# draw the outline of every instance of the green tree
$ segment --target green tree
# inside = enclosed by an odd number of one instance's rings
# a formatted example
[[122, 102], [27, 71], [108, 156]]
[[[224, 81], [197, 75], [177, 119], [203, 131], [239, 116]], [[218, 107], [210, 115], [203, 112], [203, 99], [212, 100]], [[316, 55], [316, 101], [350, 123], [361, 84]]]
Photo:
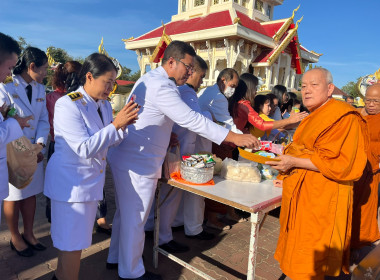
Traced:
[[20, 36], [19, 36], [17, 41], [19, 45], [22, 52], [24, 51], [26, 47], [30, 46], [31, 45], [27, 43], [25, 38], [24, 38]]
[[122, 73], [120, 77], [118, 78], [119, 80], [136, 81], [140, 78], [140, 70], [136, 71], [137, 72], [132, 73], [132, 70], [126, 67], [122, 66]]
[[358, 82], [361, 79], [359, 78], [355, 81], [357, 82], [351, 81], [346, 84], [346, 85], [341, 88], [342, 91], [349, 95], [353, 96], [354, 98], [360, 96], [359, 93], [357, 86]]
[[68, 54], [65, 50], [61, 48], [57, 48], [53, 46], [49, 46], [51, 47], [48, 47], [49, 51], [50, 54], [57, 63], [63, 63], [63, 64], [67, 62], [73, 60], [73, 57]]

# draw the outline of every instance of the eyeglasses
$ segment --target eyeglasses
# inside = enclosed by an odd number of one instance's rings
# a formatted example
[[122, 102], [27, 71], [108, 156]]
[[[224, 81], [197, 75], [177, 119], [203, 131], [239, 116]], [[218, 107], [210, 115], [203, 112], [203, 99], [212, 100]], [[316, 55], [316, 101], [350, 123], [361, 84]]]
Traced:
[[363, 101], [367, 104], [374, 103], [372, 104], [379, 105], [380, 104], [380, 100], [378, 99], [366, 99]]
[[186, 67], [187, 71], [193, 72], [193, 68], [195, 68], [191, 65], [189, 65], [180, 60], [173, 58], [178, 62], [180, 62]]

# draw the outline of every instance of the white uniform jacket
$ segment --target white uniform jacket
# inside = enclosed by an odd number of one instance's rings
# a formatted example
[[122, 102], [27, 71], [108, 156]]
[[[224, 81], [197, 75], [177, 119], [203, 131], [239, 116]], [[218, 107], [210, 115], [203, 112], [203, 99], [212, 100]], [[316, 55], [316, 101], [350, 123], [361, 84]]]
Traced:
[[[176, 124], [173, 127], [173, 132], [178, 136], [178, 140], [180, 144], [180, 149], [181, 155], [200, 152], [200, 151], [196, 150], [196, 144], [197, 134]], [[190, 108], [196, 112], [201, 113], [208, 118], [212, 119], [210, 114], [208, 111], [202, 112], [200, 107], [198, 101], [197, 93], [192, 88], [187, 85], [182, 86], [178, 87], [179, 92], [182, 99]], [[210, 140], [205, 140], [208, 141]]]
[[[116, 129], [112, 122], [112, 108], [108, 101], [100, 100], [96, 102], [81, 87], [77, 90], [78, 94], [70, 94], [61, 98], [56, 102], [54, 119], [55, 151], [49, 161], [46, 169], [45, 188], [44, 192], [46, 196], [58, 201], [75, 202], [81, 202], [101, 200], [103, 196], [102, 192], [105, 180], [106, 162], [107, 151], [110, 146], [116, 144], [122, 140], [124, 136], [124, 132]], [[99, 105], [102, 113], [103, 123], [97, 111]]]
[[23, 136], [23, 133], [21, 128], [16, 120], [12, 118], [10, 118], [4, 121], [2, 116], [0, 113], [0, 200], [4, 199], [8, 196], [9, 192], [8, 179], [7, 156], [6, 151], [6, 145], [10, 142], [19, 138]]
[[166, 72], [163, 67], [159, 67], [146, 74], [138, 80], [133, 89], [131, 95], [135, 94], [137, 103], [142, 106], [139, 112], [139, 118], [134, 125], [130, 125], [128, 129], [128, 137], [117, 147], [111, 149], [110, 154], [110, 160], [121, 168], [128, 168], [132, 171], [142, 176], [149, 178], [161, 178], [161, 168], [167, 150], [172, 129], [174, 122], [219, 144], [224, 140], [228, 133], [228, 130], [214, 123], [192, 109], [183, 102], [174, 81], [170, 80]]
[[[30, 104], [26, 92], [26, 86], [28, 85], [20, 75], [15, 75], [13, 78], [13, 82], [6, 84], [0, 84], [0, 107], [4, 102], [8, 105], [12, 105], [16, 108], [18, 115], [22, 117], [33, 116], [33, 120], [29, 120], [30, 127], [26, 127], [23, 129], [23, 133], [33, 144], [38, 143], [46, 144], [49, 132], [48, 112], [46, 106], [46, 99], [45, 88], [43, 85], [33, 81], [29, 84], [32, 86], [32, 99]], [[43, 188], [44, 175], [43, 162], [40, 162], [35, 173], [34, 173], [32, 182], [24, 189], [20, 190], [9, 184], [9, 197], [5, 200], [17, 201], [42, 192]]]
[[220, 92], [220, 90], [217, 84], [206, 88], [200, 91], [198, 95], [199, 100], [199, 104], [202, 111], [209, 111], [215, 119], [215, 120], [224, 124], [226, 128], [236, 133], [243, 134], [236, 126], [228, 110], [228, 101], [224, 94]]

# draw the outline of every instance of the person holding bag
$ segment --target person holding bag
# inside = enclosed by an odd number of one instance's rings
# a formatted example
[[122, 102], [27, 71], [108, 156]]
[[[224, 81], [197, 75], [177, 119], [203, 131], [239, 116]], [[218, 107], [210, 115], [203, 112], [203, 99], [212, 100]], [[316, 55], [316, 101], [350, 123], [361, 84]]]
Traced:
[[[7, 158], [6, 149], [7, 143], [17, 139], [23, 136], [22, 128], [29, 126], [28, 122], [31, 117], [22, 118], [16, 115], [14, 118], [7, 118], [8, 107], [5, 102], [0, 108], [0, 184], [0, 206], [3, 199], [4, 199], [9, 195], [8, 178]], [[11, 70], [16, 64], [21, 51], [17, 41], [7, 35], [0, 33], [0, 82], [2, 83], [7, 77], [11, 75]], [[0, 217], [0, 223], [1, 221], [1, 215]]]
[[[6, 103], [7, 106], [13, 106], [21, 117], [31, 116], [33, 117], [29, 122], [30, 126], [23, 129], [24, 136], [28, 138], [32, 144], [39, 144], [45, 147], [49, 131], [48, 113], [46, 107], [45, 92], [45, 88], [42, 83], [47, 73], [48, 63], [48, 59], [46, 55], [42, 50], [32, 47], [27, 47], [22, 55], [18, 60], [13, 72], [13, 81], [7, 84], [0, 84], [0, 104]], [[43, 191], [43, 182], [44, 178], [43, 161], [44, 157], [42, 152], [40, 152], [37, 159], [38, 165], [31, 182], [26, 188], [20, 190], [11, 184], [9, 184], [9, 195], [4, 201], [4, 212], [8, 227], [11, 233], [11, 239], [10, 244], [12, 249], [16, 251], [19, 256], [29, 257], [33, 255], [33, 249], [40, 251], [47, 248], [37, 240], [33, 232], [33, 227], [36, 204], [36, 195]], [[20, 234], [18, 227], [19, 216], [19, 212], [21, 212], [24, 228], [24, 233]]]
[[95, 52], [85, 60], [76, 82], [69, 90], [69, 94], [60, 98], [56, 103], [54, 121], [55, 150], [47, 165], [44, 194], [51, 199], [51, 234], [54, 246], [59, 250], [57, 270], [53, 279], [66, 280], [74, 280], [78, 279], [80, 264], [81, 250], [91, 246], [93, 225], [97, 209], [98, 201], [102, 200], [105, 177], [107, 152], [109, 147], [117, 144], [127, 136], [128, 132], [127, 126], [135, 122], [139, 109], [137, 104], [131, 101], [123, 108], [113, 121], [111, 106], [107, 99], [115, 83], [117, 68], [107, 56]]

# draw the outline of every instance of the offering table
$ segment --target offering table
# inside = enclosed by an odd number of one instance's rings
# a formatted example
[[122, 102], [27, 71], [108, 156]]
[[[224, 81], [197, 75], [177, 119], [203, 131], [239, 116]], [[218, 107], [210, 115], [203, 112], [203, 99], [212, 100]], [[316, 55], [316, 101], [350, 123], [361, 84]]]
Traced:
[[[280, 206], [281, 205], [282, 189], [273, 186], [273, 181], [267, 180], [260, 183], [254, 183], [240, 182], [229, 180], [225, 180], [218, 176], [214, 176], [215, 185], [205, 186], [191, 185], [178, 182], [172, 179], [159, 181], [156, 192], [156, 201], [160, 201], [160, 184], [166, 183], [172, 186], [201, 196], [250, 213], [251, 233], [250, 237], [249, 256], [247, 279], [252, 280], [255, 278], [255, 273], [257, 246], [258, 234], [268, 212]], [[159, 220], [160, 218], [159, 203], [155, 203], [155, 222], [154, 237], [153, 260], [156, 269], [158, 266], [158, 253], [162, 254], [174, 261], [190, 270], [205, 279], [214, 279], [201, 271], [171, 254], [165, 251], [158, 246], [159, 234]]]

